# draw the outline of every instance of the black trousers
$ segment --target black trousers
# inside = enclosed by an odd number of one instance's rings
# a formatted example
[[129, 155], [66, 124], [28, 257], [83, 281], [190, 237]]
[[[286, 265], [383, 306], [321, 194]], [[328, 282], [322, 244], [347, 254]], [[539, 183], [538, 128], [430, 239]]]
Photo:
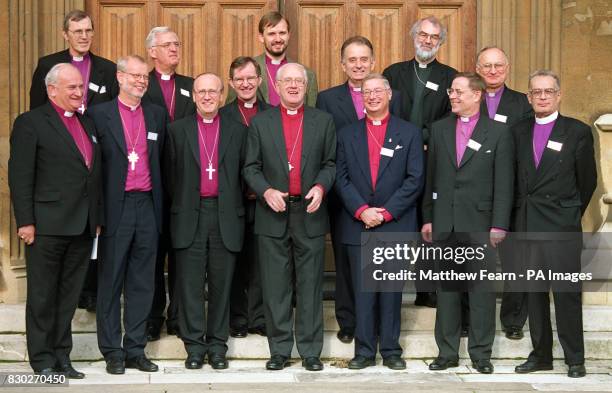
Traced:
[[34, 372], [68, 362], [72, 346], [71, 322], [75, 312], [87, 269], [93, 242], [88, 232], [78, 236], [51, 236], [37, 235], [33, 244], [26, 247], [27, 296], [26, 301], [26, 337], [29, 361]]
[[[304, 217], [306, 206], [303, 202], [288, 202], [288, 224], [286, 233], [280, 238], [258, 235], [258, 243], [267, 334], [270, 354], [290, 357], [294, 340], [301, 358], [320, 357], [323, 344], [323, 292], [322, 287], [324, 263], [325, 236], [308, 237], [304, 222]], [[294, 320], [292, 300], [294, 293], [294, 274], [295, 278], [295, 340], [293, 330]]]
[[[504, 285], [504, 292], [502, 295], [502, 299], [500, 311], [500, 321], [503, 328], [523, 328], [526, 322], [528, 315], [528, 307], [527, 309], [528, 297], [526, 292], [517, 292], [518, 288], [512, 288], [513, 282], [507, 281]], [[499, 254], [503, 272], [515, 272], [518, 266], [521, 262], [521, 258], [514, 248], [514, 243], [509, 244], [506, 242], [502, 242], [499, 247]]]
[[97, 271], [98, 267], [97, 264], [97, 260], [89, 260], [88, 266], [83, 286], [80, 297], [97, 297]]
[[254, 220], [255, 200], [249, 200], [246, 205], [247, 211], [247, 221], [245, 231], [245, 237], [243, 249], [237, 259], [232, 284], [230, 304], [230, 327], [235, 328], [261, 327], [265, 325], [265, 320], [263, 308], [263, 301], [259, 262], [256, 237], [254, 233]]
[[[105, 359], [116, 358], [132, 358], [144, 355], [144, 349], [147, 343], [146, 332], [146, 324], [151, 308], [154, 290], [155, 259], [159, 234], [155, 218], [151, 193], [127, 192], [125, 196], [122, 214], [118, 228], [112, 236], [102, 237], [102, 258], [99, 264], [98, 276], [97, 319], [97, 332], [99, 348]], [[121, 296], [123, 292], [124, 307], [123, 318], [124, 336], [121, 331]]]
[[[178, 318], [180, 334], [185, 346], [187, 353], [200, 355], [225, 354], [227, 350], [227, 342], [229, 335], [229, 310], [231, 285], [235, 264], [236, 254], [228, 250], [223, 243], [219, 226], [218, 203], [216, 199], [201, 199], [198, 213], [198, 228], [193, 242], [189, 247], [182, 249], [174, 249], [177, 261], [177, 292], [179, 296]], [[204, 294], [206, 281], [208, 285], [208, 316], [206, 316]]]
[[[172, 327], [177, 325], [177, 302], [175, 294], [176, 266], [176, 259], [171, 244], [169, 230], [164, 227], [164, 232], [159, 236], [155, 270], [155, 288], [151, 310], [148, 321], [148, 323], [160, 328], [166, 318], [166, 325]], [[167, 299], [166, 294], [166, 282], [164, 273], [167, 259], [168, 283], [168, 299], [167, 318], [163, 317], [166, 310]]]

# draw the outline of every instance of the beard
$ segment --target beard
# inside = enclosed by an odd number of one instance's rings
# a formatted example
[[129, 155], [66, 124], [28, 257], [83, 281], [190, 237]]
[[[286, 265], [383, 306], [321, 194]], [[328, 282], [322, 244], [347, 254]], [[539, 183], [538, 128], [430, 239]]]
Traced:
[[266, 44], [266, 51], [273, 56], [277, 57], [282, 55], [286, 52], [287, 46], [286, 42], [284, 42], [282, 50], [276, 51], [271, 47], [273, 46], [267, 46]]
[[423, 62], [426, 62], [436, 57], [438, 51], [440, 47], [440, 45], [438, 44], [428, 51], [423, 49], [418, 45], [415, 45], [416, 50], [415, 53], [415, 57], [419, 60]]

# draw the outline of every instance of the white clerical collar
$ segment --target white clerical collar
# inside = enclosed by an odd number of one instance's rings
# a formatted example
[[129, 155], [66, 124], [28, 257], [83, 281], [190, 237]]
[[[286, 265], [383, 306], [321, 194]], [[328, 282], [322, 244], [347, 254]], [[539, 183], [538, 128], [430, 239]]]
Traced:
[[208, 124], [212, 124], [214, 121], [214, 116], [212, 119], [208, 119], [203, 117], [202, 118], [203, 123]]
[[73, 116], [74, 114], [74, 112], [66, 111], [64, 112], [64, 116], [69, 118]]
[[462, 116], [460, 116], [460, 118], [461, 122], [462, 122], [466, 123], [470, 121], [470, 117]]
[[299, 112], [298, 111], [296, 108], [295, 110], [287, 109], [286, 111], [287, 115], [295, 115]]
[[136, 111], [140, 105], [140, 103], [139, 103], [136, 105], [130, 105], [125, 103], [120, 99], [118, 97], [119, 102], [130, 109], [132, 112]]
[[424, 69], [428, 67], [428, 64], [421, 63], [417, 61], [419, 68], [423, 68]]
[[535, 119], [536, 123], [541, 125], [548, 124], [554, 121], [558, 118], [560, 112], [556, 111], [555, 112], [545, 117], [541, 118], [536, 117]]
[[280, 60], [270, 58], [270, 60], [271, 64], [276, 65], [280, 65], [282, 63], [282, 59]]
[[254, 107], [254, 101], [253, 103], [245, 102], [243, 103], [245, 108], [249, 108], [249, 109]]
[[161, 77], [161, 80], [167, 81], [171, 79], [172, 74], [168, 74], [160, 73]]
[[372, 124], [376, 126], [378, 126], [382, 124], [382, 121], [380, 120], [372, 120]]
[[361, 87], [352, 87], [352, 91], [356, 92], [360, 92], [362, 91]]
[[78, 62], [82, 62], [84, 60], [84, 56], [73, 56], [72, 59], [73, 61]]
[[488, 94], [487, 92], [488, 96], [492, 98], [496, 96], [496, 92], [488, 92]]

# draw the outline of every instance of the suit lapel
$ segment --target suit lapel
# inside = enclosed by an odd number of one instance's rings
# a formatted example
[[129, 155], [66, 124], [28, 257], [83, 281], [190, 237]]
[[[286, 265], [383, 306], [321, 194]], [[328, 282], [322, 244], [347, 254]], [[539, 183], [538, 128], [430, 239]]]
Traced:
[[[175, 78], [175, 108], [174, 119], [179, 119], [184, 117], [186, 109], [193, 101], [191, 96], [192, 92], [191, 93], [192, 88], [188, 84], [188, 80], [185, 78], [177, 75]], [[189, 94], [184, 96], [183, 92], [187, 92]]]
[[[400, 134], [396, 122], [392, 116], [389, 121], [383, 142], [383, 147], [395, 152], [395, 148], [399, 145], [400, 139]], [[380, 178], [381, 178], [385, 170], [391, 161], [393, 157], [386, 156], [381, 154], [380, 157], [379, 167], [377, 175], [377, 185]]]
[[[486, 141], [488, 132], [487, 128], [488, 118], [486, 114], [481, 113], [479, 119], [477, 123], [470, 139], [480, 144], [481, 148]], [[467, 145], [465, 150], [460, 163], [459, 168], [463, 166], [473, 157], [477, 150], [473, 149], [468, 146]]]
[[[81, 123], [88, 136], [89, 140], [92, 145], [92, 154], [93, 156], [91, 162], [91, 167], [92, 169], [95, 163], [98, 158], [99, 151], [97, 139], [95, 135], [95, 129], [91, 123], [87, 122], [81, 121]], [[78, 115], [80, 121], [82, 119], [82, 115]], [[95, 138], [95, 143], [94, 141]]]
[[370, 164], [368, 146], [368, 142], [366, 126], [366, 120], [364, 119], [359, 121], [359, 123], [355, 125], [357, 131], [353, 133], [354, 141], [352, 145], [355, 152], [355, 157], [358, 165], [362, 171], [365, 179], [366, 179], [371, 190], [373, 189], [372, 185], [370, 168]]
[[342, 87], [342, 91], [337, 95], [338, 101], [338, 105], [345, 114], [348, 120], [347, 124], [353, 123], [359, 120], [353, 102], [350, 91], [350, 87], [347, 81]]
[[517, 152], [521, 155], [522, 161], [526, 162], [526, 172], [528, 184], [534, 184], [535, 180], [535, 176], [537, 175], [535, 164], [534, 156], [533, 143], [533, 129], [535, 121], [533, 117], [532, 117], [530, 122], [528, 123], [526, 127], [520, 130], [520, 145], [516, 146]]
[[[443, 84], [442, 79], [441, 70], [437, 61], [435, 60], [429, 63], [428, 67], [431, 67], [431, 71], [429, 77], [427, 81], [422, 81], [426, 83], [430, 82], [435, 84], [438, 86], [438, 90], [434, 90], [426, 86], [424, 88], [423, 97], [423, 101], [430, 94], [433, 92], [437, 92]], [[411, 71], [414, 73], [414, 70]], [[415, 61], [417, 60], [412, 60]]]
[[46, 109], [46, 115], [49, 122], [53, 127], [54, 130], [59, 134], [60, 138], [64, 141], [71, 152], [85, 165], [83, 159], [82, 155], [78, 149], [77, 145], [57, 113], [50, 103], [47, 103], [48, 107]]
[[104, 86], [106, 89], [110, 88], [105, 86], [104, 85], [104, 76], [101, 67], [97, 67], [97, 61], [96, 57], [90, 51], [90, 71], [89, 82], [92, 82], [98, 86], [98, 90], [97, 92], [93, 90], [89, 89], [89, 86], [84, 86], [85, 89], [88, 89], [87, 100], [87, 104], [89, 105], [95, 95], [100, 93], [100, 89]]
[[447, 124], [442, 127], [443, 132], [442, 135], [451, 161], [457, 168], [456, 147], [456, 115], [447, 116], [444, 120]]
[[191, 121], [187, 125], [185, 129], [186, 137], [187, 141], [190, 146], [190, 149], [197, 164], [201, 168], [200, 156], [199, 135], [199, 130], [197, 120], [197, 115], [193, 115]]
[[[561, 151], [556, 151], [547, 147], [545, 147], [538, 167], [536, 171], [536, 181], [540, 180], [551, 168], [557, 161]], [[557, 142], [563, 145], [565, 142], [566, 136], [563, 118], [559, 114], [547, 143], [551, 141]]]
[[149, 138], [149, 134], [155, 133], [159, 136], [159, 129], [152, 112], [148, 110], [148, 105], [144, 104], [142, 108], [145, 121], [145, 127], [144, 131], [147, 143], [147, 147], [149, 160], [151, 166], [153, 153], [156, 148], [158, 143], [157, 139]]
[[255, 57], [256, 60], [259, 64], [262, 71], [262, 83], [258, 90], [258, 94], [261, 93], [261, 97], [268, 103], [268, 95], [269, 97], [268, 88], [269, 90], [268, 81], [268, 74], [265, 59], [265, 54]]
[[219, 146], [218, 165], [220, 169], [220, 167], [228, 147], [232, 139], [234, 132], [234, 128], [231, 119], [228, 117], [220, 117], [219, 122]]
[[304, 114], [302, 135], [301, 170], [300, 168], [302, 174], [307, 162], [310, 155], [309, 152], [313, 145], [316, 138], [317, 129], [314, 120], [314, 116], [310, 112], [310, 108], [304, 105]]
[[152, 70], [149, 74], [149, 83], [147, 91], [147, 94], [151, 97], [153, 102], [162, 102], [163, 107], [168, 111], [168, 109], [166, 106], [162, 91], [156, 75], [155, 70]]
[[275, 145], [278, 152], [278, 156], [281, 162], [281, 165], [285, 174], [288, 176], [289, 171], [288, 166], [288, 160], [285, 145], [285, 141], [283, 131], [282, 123], [282, 119], [280, 109], [276, 108], [270, 112], [271, 122], [269, 130]]
[[111, 111], [107, 112], [107, 117], [109, 121], [109, 129], [111, 134], [115, 140], [125, 157], [127, 157], [127, 152], [126, 143], [125, 139], [123, 126], [120, 115], [117, 99], [114, 99]]

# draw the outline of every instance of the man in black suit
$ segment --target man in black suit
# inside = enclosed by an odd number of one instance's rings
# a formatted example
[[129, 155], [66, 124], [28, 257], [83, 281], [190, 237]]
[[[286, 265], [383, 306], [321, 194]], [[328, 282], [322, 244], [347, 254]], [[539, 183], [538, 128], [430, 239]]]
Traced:
[[[597, 175], [591, 127], [578, 120], [560, 115], [559, 108], [562, 99], [559, 77], [550, 70], [538, 70], [530, 75], [528, 97], [536, 115], [520, 122], [513, 127], [517, 156], [515, 207], [512, 231], [522, 234], [519, 247], [529, 268], [555, 272], [577, 273], [581, 271], [582, 231], [581, 220], [597, 184]], [[586, 376], [582, 314], [582, 303], [580, 283], [572, 287], [560, 288], [558, 283], [546, 281], [543, 285], [527, 294], [530, 332], [533, 349], [526, 362], [516, 367], [516, 373], [527, 373], [540, 370], [552, 370], [552, 354], [553, 338], [551, 325], [549, 292], [552, 287], [559, 340], [564, 352], [565, 362], [569, 367], [568, 376], [576, 378]]]
[[381, 74], [371, 74], [363, 80], [362, 89], [363, 101], [367, 111], [366, 119], [346, 126], [338, 132], [337, 165], [337, 176], [335, 187], [342, 202], [340, 225], [343, 229], [341, 240], [346, 247], [351, 267], [355, 296], [356, 331], [355, 338], [355, 357], [349, 362], [349, 369], [360, 369], [375, 365], [377, 347], [382, 356], [384, 365], [395, 370], [405, 369], [406, 365], [402, 357], [402, 349], [400, 345], [402, 290], [378, 292], [366, 290], [363, 266], [361, 259], [362, 233], [371, 232], [416, 232], [418, 228], [417, 217], [418, 201], [423, 185], [423, 149], [421, 131], [413, 125], [390, 114], [389, 105], [392, 93], [388, 82]]
[[[345, 40], [341, 48], [341, 64], [348, 80], [344, 83], [321, 92], [317, 97], [316, 107], [331, 114], [334, 120], [335, 127], [338, 131], [345, 126], [357, 122], [365, 117], [365, 109], [361, 89], [362, 80], [373, 71], [375, 63], [375, 59], [373, 47], [370, 41], [362, 36], [355, 36]], [[341, 235], [338, 223], [342, 213], [342, 204], [333, 189], [328, 196], [331, 230], [331, 239], [334, 252], [335, 272], [335, 307], [336, 319], [340, 328], [336, 336], [341, 342], [348, 343], [353, 341], [355, 326], [355, 299], [353, 287], [351, 270], [345, 246], [340, 241]], [[401, 108], [399, 92], [394, 92], [391, 97], [390, 112], [400, 117]]]
[[81, 106], [83, 95], [83, 80], [78, 70], [70, 64], [60, 63], [51, 68], [45, 78], [49, 102], [16, 118], [11, 135], [11, 149], [8, 167], [9, 182], [18, 235], [25, 243], [27, 280], [26, 333], [29, 362], [34, 372], [47, 375], [59, 371], [71, 378], [84, 378], [84, 374], [77, 371], [71, 366], [70, 355], [72, 347], [71, 325], [92, 250], [92, 239], [98, 234], [103, 223], [102, 188], [101, 180], [102, 168], [101, 156], [93, 122], [88, 118], [74, 112]]
[[[44, 79], [49, 70], [58, 63], [72, 63], [80, 72], [84, 83], [83, 102], [78, 111], [83, 114], [87, 107], [110, 100], [118, 94], [118, 86], [115, 78], [116, 68], [114, 63], [104, 58], [97, 56], [90, 52], [94, 32], [91, 18], [85, 12], [78, 10], [73, 10], [66, 15], [63, 22], [63, 36], [68, 45], [68, 49], [40, 58], [32, 79], [30, 94], [30, 109], [34, 109], [48, 101], [47, 90]], [[96, 304], [97, 280], [97, 266], [95, 261], [91, 261], [89, 265], [82, 291], [79, 300], [78, 306], [91, 312], [95, 312]]]
[[[241, 175], [242, 157], [247, 127], [225, 114], [218, 114], [223, 92], [223, 83], [216, 74], [206, 73], [195, 78], [193, 94], [198, 114], [187, 117], [172, 124], [169, 128], [169, 140], [165, 160], [168, 188], [172, 197], [170, 231], [177, 260], [177, 286], [180, 296], [178, 317], [181, 335], [188, 355], [184, 367], [191, 369], [200, 369], [206, 356], [213, 369], [224, 369], [228, 367], [226, 356], [229, 333], [230, 294], [237, 253], [241, 250], [244, 237], [244, 207]], [[205, 283], [208, 283], [208, 304], [206, 317], [204, 295]]]
[[[246, 337], [248, 333], [266, 335], [260, 272], [254, 230], [255, 201], [257, 196], [248, 188], [245, 193], [246, 223], [246, 229], [243, 249], [237, 259], [233, 278], [230, 305], [230, 336], [237, 338]], [[229, 72], [229, 84], [236, 93], [237, 99], [231, 102], [220, 109], [220, 114], [228, 116], [248, 127], [253, 117], [258, 113], [272, 107], [262, 99], [257, 99], [258, 89], [262, 82], [261, 67], [253, 57], [239, 56], [231, 62]]]
[[[193, 78], [175, 73], [181, 59], [181, 43], [176, 33], [166, 26], [153, 27], [146, 38], [145, 43], [149, 56], [153, 60], [154, 67], [149, 74], [149, 85], [143, 98], [143, 102], [151, 102], [166, 109], [168, 121], [172, 122], [195, 113], [195, 108], [191, 95], [193, 84]], [[168, 335], [177, 334], [177, 323], [176, 318], [177, 308], [176, 299], [174, 295], [175, 273], [175, 260], [171, 250], [168, 222], [170, 218], [170, 214], [168, 210], [169, 196], [166, 194], [164, 206], [164, 225], [158, 244], [155, 277], [155, 292], [152, 307], [147, 326], [147, 341], [154, 341], [160, 339], [160, 333], [164, 320], [164, 313], [166, 306], [166, 290], [164, 274], [165, 261], [168, 255], [168, 288], [169, 302], [167, 312], [166, 326]]]
[[[158, 367], [145, 357], [144, 350], [147, 342], [146, 323], [151, 308], [154, 289], [155, 260], [158, 238], [162, 228], [162, 207], [163, 195], [160, 162], [164, 142], [167, 119], [165, 110], [161, 106], [140, 102], [147, 88], [149, 76], [146, 62], [139, 56], [134, 55], [119, 58], [117, 76], [120, 88], [119, 96], [110, 102], [98, 105], [89, 110], [98, 131], [103, 157], [103, 177], [106, 225], [102, 237], [102, 260], [99, 264], [98, 277], [97, 331], [99, 348], [106, 361], [106, 371], [111, 374], [124, 374], [125, 367], [148, 371], [157, 371]], [[123, 325], [125, 332], [122, 346], [120, 296], [124, 293]]]
[[304, 368], [313, 372], [324, 369], [320, 358], [323, 342], [323, 279], [325, 236], [329, 228], [325, 195], [332, 187], [335, 176], [335, 158], [336, 138], [332, 117], [327, 113], [304, 105], [308, 79], [306, 69], [298, 63], [290, 63], [281, 67], [277, 73], [276, 88], [281, 98], [281, 106], [255, 115], [249, 129], [243, 174], [246, 181], [258, 197], [255, 215], [255, 232], [258, 237], [258, 242], [267, 334], [271, 357], [265, 367], [270, 370], [282, 370], [287, 364], [294, 344], [292, 303], [294, 278], [296, 295], [295, 338]]
[[[486, 85], [486, 93], [481, 104], [481, 113], [486, 114], [493, 120], [506, 124], [511, 127], [522, 119], [532, 116], [533, 111], [525, 94], [508, 88], [505, 83], [510, 68], [510, 64], [507, 55], [501, 48], [490, 46], [480, 50], [477, 56], [476, 71], [483, 79]], [[502, 296], [500, 315], [501, 324], [507, 338], [518, 340], [524, 336], [522, 330], [527, 318], [527, 293], [513, 291], [507, 286]], [[499, 250], [499, 254], [504, 270], [512, 271], [513, 267], [508, 265], [515, 259], [512, 248], [503, 242]]]
[[[492, 120], [480, 112], [480, 104], [486, 87], [481, 77], [473, 73], [461, 73], [456, 75], [448, 91], [454, 115], [433, 123], [429, 143], [426, 187], [423, 205], [423, 219], [425, 223], [421, 231], [426, 241], [432, 241], [432, 231], [438, 234], [447, 234], [448, 242], [473, 247], [473, 243], [461, 239], [467, 236], [470, 240], [479, 233], [487, 233], [492, 246], [496, 247], [504, 238], [509, 229], [513, 190], [514, 162], [512, 137], [507, 127], [503, 124]], [[470, 321], [468, 335], [468, 351], [474, 367], [481, 373], [493, 373], [493, 367], [490, 360], [495, 333], [495, 294], [485, 289], [468, 293], [470, 312]], [[439, 355], [429, 366], [430, 370], [441, 370], [458, 366], [458, 355], [461, 331], [461, 297], [465, 287], [453, 291], [442, 286], [438, 293], [435, 334]], [[484, 260], [490, 263], [492, 255]]]

